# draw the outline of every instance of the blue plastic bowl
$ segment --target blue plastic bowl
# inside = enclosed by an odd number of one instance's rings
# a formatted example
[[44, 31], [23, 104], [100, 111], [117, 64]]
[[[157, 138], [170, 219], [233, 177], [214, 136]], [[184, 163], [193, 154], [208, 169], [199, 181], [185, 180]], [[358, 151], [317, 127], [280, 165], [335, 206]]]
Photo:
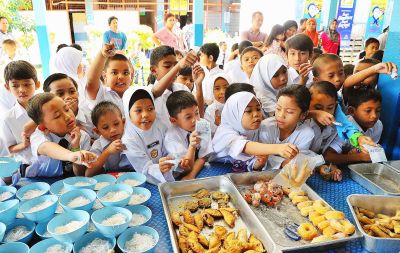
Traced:
[[0, 177], [9, 177], [13, 175], [19, 168], [21, 164], [21, 161], [18, 161], [11, 157], [0, 157]]
[[63, 180], [60, 180], [56, 182], [51, 185], [50, 190], [51, 194], [60, 196], [61, 195], [66, 192], [69, 191], [65, 188]]
[[42, 222], [37, 224], [35, 230], [36, 234], [43, 240], [50, 238], [51, 238], [51, 235], [50, 234], [46, 235], [47, 229], [47, 227], [48, 221], [46, 222]]
[[0, 189], [0, 194], [2, 194], [6, 192], [10, 192], [12, 195], [9, 197], [2, 200], [0, 201], [4, 201], [14, 198], [15, 195], [17, 191], [15, 187], [9, 186], [1, 186]]
[[[94, 232], [86, 234], [74, 243], [74, 245], [73, 249], [74, 253], [79, 253], [80, 250], [84, 247], [90, 243], [94, 240], [98, 238], [102, 240], [106, 240], [109, 242], [110, 248], [110, 249], [114, 249], [114, 248], [116, 244], [116, 240], [113, 236], [112, 238], [108, 237], [105, 236], [98, 232]], [[98, 252], [101, 253], [103, 252]]]
[[102, 189], [97, 185], [100, 183], [109, 183], [109, 185], [114, 184], [116, 182], [116, 178], [114, 176], [107, 174], [103, 174], [95, 176], [92, 178], [94, 179], [98, 182], [97, 183], [94, 189], [95, 190], [97, 191]]
[[[132, 213], [127, 209], [120, 207], [106, 207], [101, 209], [100, 209], [93, 212], [91, 219], [97, 229], [97, 231], [108, 237], [115, 237], [120, 234], [126, 229], [127, 229], [132, 217]], [[118, 213], [119, 213], [125, 215], [126, 219], [125, 223], [118, 225], [112, 226], [108, 226], [101, 224], [104, 220]]]
[[[49, 221], [47, 228], [48, 232], [56, 239], [63, 242], [67, 242], [71, 243], [75, 241], [80, 238], [84, 234], [85, 234], [88, 228], [89, 218], [90, 220], [90, 215], [86, 211], [78, 210], [71, 210], [73, 211], [66, 212], [58, 215]], [[63, 226], [73, 221], [83, 221], [85, 225], [71, 232], [63, 234], [58, 234], [54, 232], [57, 227]]]
[[131, 251], [128, 251], [125, 247], [125, 243], [128, 241], [132, 239], [133, 235], [137, 233], [142, 234], [147, 234], [152, 236], [155, 240], [155, 244], [150, 248], [145, 251], [143, 251], [139, 252], [139, 251], [133, 253], [135, 253], [152, 252], [157, 244], [159, 240], [159, 236], [158, 232], [154, 229], [150, 227], [146, 226], [136, 226], [138, 227], [133, 227], [128, 229], [124, 232], [118, 237], [117, 244], [120, 250], [125, 253], [131, 253]]
[[26, 219], [17, 219], [11, 224], [7, 225], [7, 229], [4, 236], [3, 241], [5, 244], [4, 240], [7, 235], [7, 233], [13, 229], [14, 228], [20, 226], [25, 226], [26, 228], [29, 232], [28, 234], [16, 241], [17, 242], [22, 242], [28, 244], [28, 243], [31, 239], [33, 235], [33, 233], [35, 229], [35, 223]]
[[6, 229], [6, 225], [5, 224], [0, 222], [0, 241], [2, 241], [5, 234]]
[[43, 193], [38, 196], [34, 198], [47, 194], [50, 188], [49, 184], [42, 182], [35, 182], [37, 183], [32, 183], [24, 186], [19, 189], [16, 193], [17, 198], [22, 201], [28, 200], [30, 199], [24, 199], [24, 194], [30, 190], [39, 190]]
[[47, 249], [54, 245], [61, 244], [64, 249], [65, 250], [61, 253], [69, 253], [72, 251], [73, 245], [70, 243], [60, 242], [53, 238], [49, 238], [49, 239], [44, 240], [37, 243], [33, 246], [31, 247], [30, 252], [31, 253], [41, 253], [46, 252]]
[[[67, 190], [80, 189], [89, 189], [93, 190], [97, 182], [95, 179], [87, 177], [81, 177], [77, 176], [79, 177], [73, 177], [67, 178], [63, 180], [64, 185]], [[82, 183], [85, 185], [77, 185], [75, 184], [80, 184], [78, 183]]]
[[[132, 192], [133, 192], [132, 187], [129, 186], [124, 184], [114, 184], [105, 187], [99, 191], [98, 190], [97, 197], [101, 203], [105, 206], [118, 206], [122, 207], [127, 205], [129, 202]], [[129, 195], [128, 197], [122, 200], [113, 202], [109, 201], [105, 201], [101, 199], [108, 193], [111, 192], [116, 192], [118, 191], [124, 191], [128, 193]]]
[[141, 185], [145, 183], [146, 181], [146, 176], [141, 173], [135, 172], [129, 172], [125, 173], [119, 177], [118, 176], [117, 183], [122, 184], [128, 184], [129, 186], [128, 182], [124, 183], [125, 180], [129, 180], [130, 179], [138, 181], [139, 182], [135, 185], [129, 185], [132, 187], [136, 187]]
[[[60, 204], [63, 208], [65, 211], [76, 210], [80, 210], [89, 211], [93, 206], [94, 202], [96, 198], [96, 194], [93, 190], [85, 189], [75, 189], [77, 190], [72, 190], [65, 193], [60, 197]], [[76, 198], [81, 196], [87, 198], [90, 202], [87, 204], [82, 206], [76, 207], [70, 207], [68, 206], [69, 202]]]
[[129, 205], [133, 206], [136, 205], [141, 205], [145, 203], [149, 200], [151, 196], [151, 192], [147, 189], [142, 187], [133, 187], [132, 190], [133, 188], [132, 196], [135, 195], [144, 195], [146, 197], [144, 201], [137, 203], [132, 203], [130, 200]]
[[[24, 216], [26, 219], [37, 222], [41, 222], [48, 221], [54, 214], [56, 210], [58, 202], [58, 197], [54, 195], [45, 195], [34, 199], [22, 202], [20, 206], [20, 211]], [[51, 201], [52, 203], [51, 205], [41, 210], [39, 210], [35, 212], [29, 212], [30, 209], [35, 206], [40, 204], [41, 203], [45, 202], [46, 201]]]
[[143, 225], [148, 222], [151, 218], [152, 216], [152, 212], [147, 206], [141, 205], [137, 205], [133, 206], [128, 206], [124, 208], [128, 209], [132, 213], [132, 217], [131, 224], [134, 220], [133, 214], [138, 214], [143, 215], [146, 219], [144, 222], [133, 226], [129, 225], [129, 227], [131, 227]]
[[0, 222], [1, 222], [7, 225], [11, 223], [15, 220], [18, 211], [19, 205], [19, 200], [17, 199], [12, 199], [2, 202], [0, 202]]
[[12, 243], [8, 243], [1, 245], [0, 246], [0, 253], [29, 253], [29, 248], [27, 245], [27, 244], [19, 242], [10, 242]]

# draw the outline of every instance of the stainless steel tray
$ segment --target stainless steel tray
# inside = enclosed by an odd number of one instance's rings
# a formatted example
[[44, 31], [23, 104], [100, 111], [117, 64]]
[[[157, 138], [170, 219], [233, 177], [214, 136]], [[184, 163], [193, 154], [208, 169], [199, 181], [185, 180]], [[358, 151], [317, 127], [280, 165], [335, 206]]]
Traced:
[[[167, 222], [169, 229], [173, 250], [178, 253], [179, 251], [176, 229], [173, 225], [170, 215], [171, 211], [177, 211], [185, 200], [192, 199], [191, 194], [203, 188], [207, 189], [210, 191], [222, 191], [230, 194], [231, 198], [230, 203], [239, 210], [240, 215], [236, 221], [234, 232], [241, 228], [245, 227], [260, 240], [261, 240], [267, 252], [276, 252], [276, 246], [267, 232], [241, 196], [239, 192], [228, 178], [223, 176], [218, 176], [186, 181], [172, 182], [167, 182], [159, 185], [159, 189]], [[208, 228], [204, 228], [202, 233], [206, 235], [209, 233]], [[220, 224], [220, 222], [215, 221], [216, 225]], [[233, 230], [226, 228], [230, 231]]]
[[390, 166], [385, 164], [375, 163], [364, 163], [358, 164], [349, 165], [350, 173], [352, 178], [357, 182], [364, 187], [369, 191], [374, 194], [381, 195], [400, 195], [400, 172], [398, 172]]
[[400, 160], [391, 160], [393, 161], [388, 161], [383, 163], [385, 164], [392, 167], [392, 168], [398, 172], [400, 172]]
[[[304, 240], [294, 241], [285, 236], [284, 229], [286, 222], [294, 222], [298, 224], [310, 221], [307, 218], [302, 216], [295, 205], [291, 203], [289, 198], [285, 197], [277, 208], [271, 208], [262, 204], [258, 207], [249, 206], [253, 211], [269, 233], [279, 249], [285, 252], [294, 251], [303, 251], [310, 252], [310, 250], [325, 250], [342, 246], [348, 241], [355, 240], [361, 237], [361, 235], [357, 229], [353, 235], [349, 237], [325, 242], [319, 243], [311, 243]], [[271, 179], [280, 171], [264, 171], [262, 172], [240, 173], [233, 173], [227, 175], [237, 187], [241, 191], [247, 189], [259, 180]], [[307, 193], [310, 199], [315, 200], [321, 199], [327, 204], [316, 192], [311, 189], [308, 185], [305, 184], [300, 188]]]
[[396, 253], [400, 252], [400, 239], [384, 238], [380, 238], [371, 236], [366, 233], [365, 232], [362, 227], [356, 216], [353, 206], [359, 207], [367, 209], [376, 213], [380, 213], [392, 216], [395, 215], [396, 210], [400, 210], [400, 197], [394, 196], [385, 196], [354, 194], [347, 197], [347, 202], [349, 206], [353, 216], [358, 228], [361, 232], [364, 237], [362, 243], [365, 248], [369, 251], [374, 252]]

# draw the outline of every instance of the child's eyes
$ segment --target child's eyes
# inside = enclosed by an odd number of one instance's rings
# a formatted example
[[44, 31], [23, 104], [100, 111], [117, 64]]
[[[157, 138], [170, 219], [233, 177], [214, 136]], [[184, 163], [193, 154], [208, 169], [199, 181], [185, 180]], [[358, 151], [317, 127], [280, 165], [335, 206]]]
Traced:
[[125, 73], [124, 71], [124, 75], [129, 75], [130, 73], [126, 71]]
[[104, 129], [102, 130], [106, 130], [110, 127], [106, 126], [102, 128]]

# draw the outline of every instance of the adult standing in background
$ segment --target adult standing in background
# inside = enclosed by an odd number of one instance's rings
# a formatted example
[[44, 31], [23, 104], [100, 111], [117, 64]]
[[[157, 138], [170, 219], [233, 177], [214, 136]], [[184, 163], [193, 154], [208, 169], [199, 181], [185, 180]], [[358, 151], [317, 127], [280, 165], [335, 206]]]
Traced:
[[254, 46], [258, 48], [262, 48], [263, 44], [267, 39], [267, 34], [260, 31], [261, 27], [263, 23], [263, 15], [261, 12], [257, 11], [252, 14], [252, 25], [250, 29], [241, 33], [241, 41], [247, 40], [253, 43], [253, 47]]
[[387, 27], [383, 29], [383, 33], [379, 35], [377, 39], [379, 40], [379, 50], [384, 50], [386, 45], [386, 43], [388, 36], [389, 30], [389, 26], [387, 26]]
[[313, 18], [311, 18], [306, 21], [306, 29], [303, 33], [308, 36], [310, 37], [313, 42], [313, 46], [316, 47], [320, 46], [319, 45], [319, 36], [317, 30], [316, 32], [316, 27], [317, 23], [315, 19]]
[[0, 55], [4, 54], [3, 53], [2, 51], [2, 47], [3, 41], [8, 39], [10, 40], [14, 40], [15, 42], [15, 39], [12, 33], [10, 32], [9, 31], [9, 23], [7, 18], [3, 16], [0, 16]]
[[177, 21], [174, 15], [170, 13], [169, 13], [164, 16], [164, 27], [160, 30], [155, 33], [152, 37], [152, 39], [156, 46], [165, 45], [169, 46], [175, 48], [173, 49], [181, 50], [179, 41], [180, 39], [174, 32], [174, 27]]
[[103, 34], [103, 42], [104, 44], [108, 44], [112, 42], [114, 43], [114, 49], [115, 47], [117, 53], [124, 54], [127, 48], [127, 39], [126, 34], [118, 30], [118, 18], [114, 16], [111, 16], [108, 20], [108, 24], [110, 28], [111, 29]]
[[183, 34], [184, 43], [185, 47], [186, 50], [190, 50], [192, 47], [194, 43], [193, 42], [194, 33], [193, 28], [192, 20], [189, 18], [188, 18], [185, 25], [182, 30]]
[[337, 27], [338, 23], [336, 19], [332, 19], [329, 25], [326, 30], [326, 31], [321, 34], [322, 49], [323, 53], [330, 53], [339, 55], [340, 47], [340, 41], [341, 39], [340, 34], [337, 30]]

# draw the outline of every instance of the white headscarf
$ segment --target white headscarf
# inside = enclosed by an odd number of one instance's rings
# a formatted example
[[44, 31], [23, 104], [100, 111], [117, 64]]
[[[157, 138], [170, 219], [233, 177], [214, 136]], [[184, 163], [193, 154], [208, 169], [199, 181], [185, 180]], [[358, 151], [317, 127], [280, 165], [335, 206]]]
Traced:
[[75, 48], [71, 47], [64, 47], [57, 52], [55, 56], [54, 61], [55, 73], [63, 73], [75, 79], [76, 82], [80, 81], [79, 80], [77, 70], [78, 72], [78, 67], [79, 65], [82, 61], [83, 56], [83, 52]]
[[226, 80], [230, 86], [231, 82], [231, 81], [228, 75], [223, 72], [218, 72], [220, 73], [213, 74], [210, 80], [210, 82], [206, 83], [203, 82], [203, 91], [203, 96], [206, 102], [207, 101], [215, 101], [214, 94], [214, 88], [215, 82], [218, 78], [222, 78]]

